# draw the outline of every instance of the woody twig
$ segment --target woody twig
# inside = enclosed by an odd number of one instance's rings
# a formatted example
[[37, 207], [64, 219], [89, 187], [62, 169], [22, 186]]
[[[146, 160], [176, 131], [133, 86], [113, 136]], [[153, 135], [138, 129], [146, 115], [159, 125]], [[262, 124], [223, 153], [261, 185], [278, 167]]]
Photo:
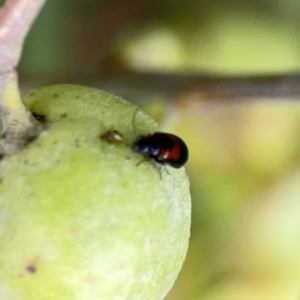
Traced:
[[22, 51], [24, 40], [35, 18], [42, 7], [46, 0], [8, 0], [0, 10], [0, 103], [2, 131], [0, 140], [1, 150], [4, 154], [12, 155], [20, 151], [26, 144], [37, 136], [40, 130], [39, 124], [35, 121], [27, 110], [22, 102], [18, 81], [18, 76], [16, 70]]

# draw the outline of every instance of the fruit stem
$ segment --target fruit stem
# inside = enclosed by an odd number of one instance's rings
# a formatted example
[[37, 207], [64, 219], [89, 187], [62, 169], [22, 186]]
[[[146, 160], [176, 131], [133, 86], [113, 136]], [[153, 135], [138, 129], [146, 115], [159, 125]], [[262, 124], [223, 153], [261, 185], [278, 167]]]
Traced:
[[21, 99], [21, 95], [18, 83], [18, 77], [15, 69], [18, 64], [21, 54], [25, 38], [35, 18], [46, 0], [7, 0], [5, 4], [0, 10], [0, 105], [1, 115], [2, 133], [0, 143], [0, 151], [8, 155], [12, 155], [20, 151], [26, 144], [37, 136], [40, 131], [40, 126], [26, 109]]

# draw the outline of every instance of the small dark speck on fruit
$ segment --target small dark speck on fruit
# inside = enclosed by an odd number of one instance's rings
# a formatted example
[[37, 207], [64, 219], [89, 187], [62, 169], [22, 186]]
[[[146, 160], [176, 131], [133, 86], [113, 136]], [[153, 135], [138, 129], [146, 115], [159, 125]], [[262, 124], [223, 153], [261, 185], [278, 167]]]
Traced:
[[39, 114], [35, 112], [32, 112], [32, 116], [38, 121], [42, 123], [46, 121], [45, 115]]
[[62, 113], [60, 116], [61, 120], [62, 119], [67, 117], [67, 113]]
[[80, 97], [78, 96], [74, 97], [77, 99]]
[[53, 97], [56, 98], [60, 95], [57, 94], [53, 94]]
[[75, 147], [79, 148], [80, 147], [80, 143], [78, 139], [75, 139], [74, 143], [75, 145]]
[[24, 160], [24, 165], [27, 165], [28, 164], [28, 160], [26, 160], [28, 159]]
[[54, 145], [55, 145], [59, 142], [56, 140], [51, 143]]
[[33, 265], [28, 265], [26, 268], [26, 270], [28, 273], [33, 274], [37, 271], [35, 266]]
[[4, 154], [2, 153], [0, 153], [0, 159], [1, 161], [4, 157]]

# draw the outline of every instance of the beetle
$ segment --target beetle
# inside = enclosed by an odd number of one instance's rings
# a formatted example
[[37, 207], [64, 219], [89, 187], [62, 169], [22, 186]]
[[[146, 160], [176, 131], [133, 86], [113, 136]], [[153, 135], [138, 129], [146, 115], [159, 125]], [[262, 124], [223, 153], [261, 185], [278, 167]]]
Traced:
[[132, 150], [137, 153], [147, 156], [153, 159], [157, 162], [164, 165], [167, 164], [175, 168], [180, 168], [187, 162], [188, 158], [188, 149], [186, 145], [182, 139], [175, 135], [169, 133], [159, 132], [152, 133], [154, 134], [140, 136], [132, 145]]

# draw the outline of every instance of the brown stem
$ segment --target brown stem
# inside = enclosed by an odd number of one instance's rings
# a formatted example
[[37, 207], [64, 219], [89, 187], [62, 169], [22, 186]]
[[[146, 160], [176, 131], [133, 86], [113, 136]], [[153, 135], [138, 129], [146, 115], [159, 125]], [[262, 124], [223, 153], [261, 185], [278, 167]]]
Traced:
[[46, 0], [7, 0], [6, 4], [0, 9], [0, 103], [2, 130], [1, 142], [2, 150], [5, 154], [11, 155], [16, 153], [22, 149], [28, 142], [38, 135], [39, 131], [39, 125], [31, 116], [22, 102], [20, 91], [18, 85], [17, 74], [15, 70], [20, 58], [24, 41], [27, 34], [37, 14]]

